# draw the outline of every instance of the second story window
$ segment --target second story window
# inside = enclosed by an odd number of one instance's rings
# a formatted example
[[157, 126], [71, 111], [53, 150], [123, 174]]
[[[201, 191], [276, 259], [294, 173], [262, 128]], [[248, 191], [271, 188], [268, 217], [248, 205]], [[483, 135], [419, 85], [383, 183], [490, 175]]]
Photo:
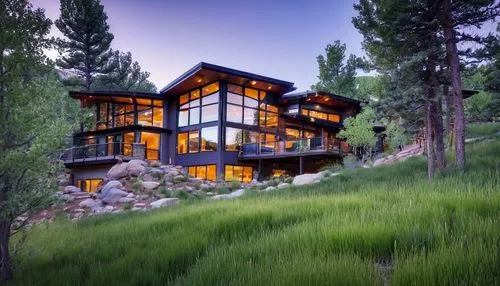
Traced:
[[[135, 125], [136, 119], [137, 118], [137, 125], [163, 127], [163, 102], [159, 100], [144, 99], [136, 98], [136, 104], [132, 103], [112, 102], [101, 102], [97, 104], [98, 108], [97, 113], [97, 120], [96, 129], [101, 130], [126, 126]], [[135, 113], [134, 106], [137, 106], [137, 114]], [[132, 102], [131, 98], [128, 99]]]
[[341, 123], [341, 116], [338, 114], [323, 112], [316, 111], [310, 109], [302, 108], [301, 114], [309, 117], [337, 123]]
[[180, 96], [179, 101], [178, 126], [181, 127], [216, 121], [218, 121], [219, 83], [215, 82]]

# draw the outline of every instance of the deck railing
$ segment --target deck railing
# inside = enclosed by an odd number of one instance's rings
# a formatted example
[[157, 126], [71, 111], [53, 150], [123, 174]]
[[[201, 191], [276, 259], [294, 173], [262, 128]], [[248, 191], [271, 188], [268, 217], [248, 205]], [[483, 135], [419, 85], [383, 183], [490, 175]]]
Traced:
[[291, 154], [298, 155], [310, 153], [329, 152], [341, 155], [342, 153], [342, 141], [334, 138], [318, 137], [312, 138], [304, 138], [289, 140], [276, 141], [260, 143], [251, 143], [243, 144], [239, 154], [240, 157], [265, 156], [282, 155]]
[[64, 150], [59, 159], [66, 163], [75, 162], [83, 163], [84, 162], [101, 160], [114, 159], [118, 157], [125, 157], [137, 159], [144, 159], [148, 157], [148, 154], [157, 154], [158, 150], [146, 148], [145, 144], [137, 143], [113, 142], [107, 142], [109, 143], [92, 144], [74, 147]]

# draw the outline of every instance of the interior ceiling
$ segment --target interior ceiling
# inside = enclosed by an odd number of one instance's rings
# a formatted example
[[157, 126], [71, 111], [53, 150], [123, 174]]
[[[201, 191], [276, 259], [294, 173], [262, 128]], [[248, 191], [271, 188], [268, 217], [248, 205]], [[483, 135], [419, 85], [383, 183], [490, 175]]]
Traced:
[[343, 101], [332, 97], [327, 95], [315, 94], [314, 95], [310, 95], [305, 99], [305, 103], [314, 104], [319, 104], [333, 107], [341, 109], [351, 108], [356, 106], [355, 104]]
[[280, 93], [284, 93], [285, 91], [283, 87], [279, 85], [256, 80], [249, 78], [237, 76], [231, 74], [223, 73], [205, 69], [202, 69], [193, 74], [171, 89], [164, 93], [168, 96], [175, 95], [179, 95], [184, 93], [190, 90], [200, 86], [206, 84], [219, 80], [225, 80], [231, 83], [253, 88], [274, 92]]

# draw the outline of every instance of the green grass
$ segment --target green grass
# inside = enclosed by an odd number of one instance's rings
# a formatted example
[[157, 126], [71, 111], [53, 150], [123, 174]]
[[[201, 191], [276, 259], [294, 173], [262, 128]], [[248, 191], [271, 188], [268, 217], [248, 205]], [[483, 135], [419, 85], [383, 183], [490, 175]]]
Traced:
[[[230, 201], [190, 202], [172, 208], [146, 213], [129, 213], [89, 219], [75, 223], [61, 221], [37, 227], [31, 231], [18, 257], [13, 285], [321, 285], [383, 285], [384, 278], [392, 285], [500, 285], [500, 140], [467, 144], [469, 168], [467, 173], [446, 172], [439, 174], [432, 184], [427, 183], [424, 158], [412, 158], [398, 164], [348, 172], [311, 186], [295, 187], [268, 193], [252, 193], [244, 198]], [[383, 273], [376, 264], [386, 265], [389, 270]]]
[[492, 135], [500, 132], [500, 122], [495, 122], [493, 123], [478, 123], [468, 124], [467, 129], [467, 137], [476, 137]]

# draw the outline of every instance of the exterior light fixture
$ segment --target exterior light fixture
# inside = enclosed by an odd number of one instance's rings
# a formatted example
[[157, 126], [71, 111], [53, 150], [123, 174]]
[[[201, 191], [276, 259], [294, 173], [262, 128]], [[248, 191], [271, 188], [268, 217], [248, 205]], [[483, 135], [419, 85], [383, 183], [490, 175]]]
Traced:
[[198, 81], [196, 82], [201, 83], [202, 81], [202, 79], [200, 78], [196, 80]]
[[254, 85], [258, 82], [255, 81], [252, 81], [251, 84]]
[[270, 86], [268, 86], [268, 90], [271, 90], [272, 87]]

